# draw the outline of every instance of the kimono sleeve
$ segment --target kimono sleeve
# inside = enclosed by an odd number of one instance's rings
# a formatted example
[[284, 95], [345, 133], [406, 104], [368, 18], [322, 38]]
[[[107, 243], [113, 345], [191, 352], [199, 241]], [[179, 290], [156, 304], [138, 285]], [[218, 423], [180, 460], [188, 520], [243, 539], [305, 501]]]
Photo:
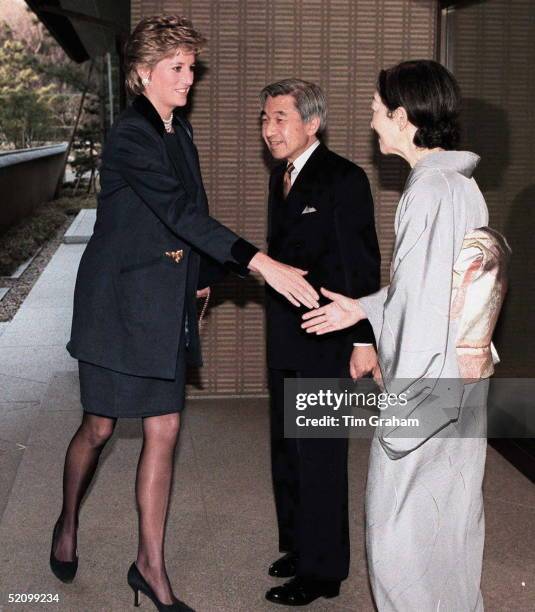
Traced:
[[[400, 206], [391, 280], [384, 304], [382, 328], [379, 343], [380, 364], [386, 393], [393, 393], [400, 398], [396, 406], [386, 409], [381, 415], [385, 420], [376, 433], [386, 453], [393, 459], [401, 458], [422, 444], [457, 418], [463, 387], [460, 381], [442, 379], [447, 354], [454, 251], [454, 209], [447, 183], [439, 174], [434, 174], [417, 184], [403, 196]], [[402, 419], [414, 418], [418, 425], [404, 425]], [[396, 417], [402, 424], [397, 423], [391, 417]]]
[[373, 294], [358, 299], [360, 305], [366, 313], [368, 321], [371, 324], [377, 346], [379, 343], [382, 329], [384, 313], [384, 306], [387, 295], [388, 294], [389, 286], [385, 286]]

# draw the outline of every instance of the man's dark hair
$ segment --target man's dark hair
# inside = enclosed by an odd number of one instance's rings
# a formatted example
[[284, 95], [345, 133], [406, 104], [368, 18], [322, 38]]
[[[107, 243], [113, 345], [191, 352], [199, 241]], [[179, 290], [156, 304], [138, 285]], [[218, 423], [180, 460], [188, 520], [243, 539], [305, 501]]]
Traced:
[[439, 63], [431, 60], [413, 60], [400, 63], [379, 73], [377, 89], [382, 101], [391, 113], [400, 107], [404, 108], [411, 123], [418, 128], [414, 138], [414, 145], [425, 148], [441, 147], [447, 150], [456, 148], [459, 142], [460, 129], [458, 120], [461, 98], [460, 89], [453, 75]]

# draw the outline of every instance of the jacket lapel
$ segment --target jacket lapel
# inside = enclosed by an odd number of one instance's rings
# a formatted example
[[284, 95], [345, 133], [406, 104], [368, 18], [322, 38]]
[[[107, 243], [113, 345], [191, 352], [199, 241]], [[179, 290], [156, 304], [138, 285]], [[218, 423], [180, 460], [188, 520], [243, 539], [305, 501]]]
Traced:
[[202, 184], [199, 159], [197, 149], [192, 139], [192, 136], [186, 124], [178, 114], [175, 114], [175, 121], [174, 123], [175, 135], [179, 143], [190, 170], [198, 186]]
[[169, 135], [164, 137], [164, 141], [168, 155], [176, 174], [192, 197], [194, 197], [198, 187], [188, 164], [182, 147], [178, 139]]
[[314, 200], [314, 195], [317, 191], [318, 175], [320, 177], [324, 159], [328, 151], [327, 147], [321, 142], [309, 158], [295, 180], [285, 202], [291, 213], [300, 216], [306, 206], [309, 202]]
[[283, 204], [284, 204], [282, 186], [282, 180], [286, 164], [280, 164], [272, 170], [272, 174], [270, 182], [270, 186], [268, 204], [268, 234], [267, 239], [269, 243], [273, 236], [277, 236], [279, 232], [278, 229], [281, 217], [284, 209]]
[[196, 148], [191, 140], [191, 134], [188, 127], [177, 111], [174, 112], [174, 119], [175, 137], [170, 137], [166, 134], [162, 120], [151, 102], [144, 95], [139, 95], [133, 100], [132, 107], [149, 122], [162, 138], [169, 157], [176, 174], [192, 197], [195, 197], [198, 189], [202, 184]]
[[286, 163], [281, 164], [273, 169], [268, 204], [268, 235], [270, 251], [275, 257], [293, 229], [292, 228], [302, 221], [303, 217], [302, 213], [306, 206], [311, 204], [317, 206], [319, 200], [318, 195], [321, 191], [321, 184], [324, 180], [325, 175], [323, 171], [325, 158], [329, 150], [321, 143], [312, 154], [298, 175], [286, 199], [283, 196], [283, 179]]

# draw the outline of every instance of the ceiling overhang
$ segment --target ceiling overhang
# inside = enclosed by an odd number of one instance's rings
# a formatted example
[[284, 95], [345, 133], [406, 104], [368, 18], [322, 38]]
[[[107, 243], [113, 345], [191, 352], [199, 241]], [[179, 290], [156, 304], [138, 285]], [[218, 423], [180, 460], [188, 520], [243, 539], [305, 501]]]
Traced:
[[27, 4], [71, 59], [80, 63], [92, 58], [98, 57], [109, 51], [115, 50], [117, 41], [125, 37], [129, 33], [130, 9], [130, 0], [115, 0], [111, 2], [107, 0], [26, 0]]

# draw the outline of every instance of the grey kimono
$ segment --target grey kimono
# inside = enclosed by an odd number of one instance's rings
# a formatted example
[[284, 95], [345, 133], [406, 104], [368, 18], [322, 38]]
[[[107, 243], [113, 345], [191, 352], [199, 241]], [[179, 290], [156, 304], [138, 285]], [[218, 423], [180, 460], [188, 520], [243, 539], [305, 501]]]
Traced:
[[484, 532], [482, 485], [486, 452], [485, 425], [488, 380], [465, 385], [460, 378], [455, 345], [456, 323], [449, 317], [452, 292], [452, 271], [466, 233], [488, 223], [488, 211], [483, 197], [471, 175], [480, 158], [469, 152], [444, 151], [430, 154], [416, 164], [409, 177], [398, 207], [395, 220], [396, 240], [391, 269], [391, 284], [375, 294], [359, 300], [371, 323], [378, 343], [379, 359], [386, 391], [406, 394], [407, 403], [392, 410], [399, 418], [415, 418], [419, 424], [416, 428], [388, 423], [377, 429], [371, 448], [366, 502], [367, 548], [372, 587], [379, 612], [474, 612], [483, 610], [480, 586]]

